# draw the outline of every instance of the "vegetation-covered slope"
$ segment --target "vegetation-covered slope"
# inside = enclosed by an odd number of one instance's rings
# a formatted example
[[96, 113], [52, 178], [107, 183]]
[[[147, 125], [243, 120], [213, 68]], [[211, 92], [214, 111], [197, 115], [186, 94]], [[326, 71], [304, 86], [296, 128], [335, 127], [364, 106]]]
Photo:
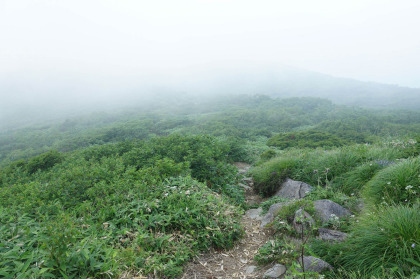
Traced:
[[[418, 162], [419, 146], [416, 139], [420, 131], [420, 116], [419, 112], [375, 111], [337, 106], [326, 100], [310, 98], [274, 99], [264, 96], [235, 96], [194, 104], [158, 107], [143, 113], [133, 111], [119, 114], [101, 114], [71, 119], [58, 123], [5, 131], [0, 134], [0, 275], [9, 278], [49, 278], [53, 277], [76, 278], [116, 278], [128, 273], [158, 278], [175, 278], [182, 273], [183, 265], [199, 252], [211, 248], [229, 248], [241, 237], [240, 216], [245, 207], [243, 189], [239, 186], [234, 161], [245, 161], [256, 164], [252, 171], [256, 190], [263, 195], [271, 195], [286, 177], [302, 180], [316, 187], [308, 199], [328, 198], [353, 210], [363, 201], [369, 211], [378, 216], [410, 215], [418, 206]], [[399, 248], [390, 262], [372, 261], [367, 269], [341, 255], [364, 241], [357, 232], [362, 230], [352, 221], [342, 221], [344, 229], [355, 236], [340, 246], [314, 243], [310, 251], [346, 271], [342, 274], [333, 273], [332, 278], [353, 276], [352, 271], [378, 276], [379, 268], [392, 269], [391, 265], [405, 264], [398, 272], [407, 276], [417, 272], [419, 245], [415, 218], [409, 217], [413, 222], [398, 245], [412, 245], [401, 253]], [[361, 227], [375, 229], [376, 222], [355, 210]], [[286, 258], [265, 256], [275, 262], [292, 263], [296, 255], [288, 254]], [[372, 249], [373, 257], [384, 258], [384, 250]], [[390, 211], [382, 211], [377, 202], [387, 202]], [[393, 228], [402, 224], [397, 221], [388, 225]], [[390, 234], [384, 241], [398, 236]], [[282, 225], [280, 215], [277, 224]]]

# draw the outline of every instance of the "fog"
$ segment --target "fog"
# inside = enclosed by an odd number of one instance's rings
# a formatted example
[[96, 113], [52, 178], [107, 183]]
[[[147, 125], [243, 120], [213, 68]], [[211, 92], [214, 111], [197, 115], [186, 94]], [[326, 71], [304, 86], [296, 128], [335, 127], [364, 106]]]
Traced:
[[[336, 1], [332, 0], [266, 1], [226, 0], [132, 1], [91, 0], [87, 1], [19, 0], [1, 0], [0, 5], [0, 127], [17, 119], [27, 122], [48, 116], [67, 115], [95, 108], [102, 109], [144, 102], [157, 94], [225, 94], [229, 93], [266, 94], [289, 90], [288, 95], [304, 91], [321, 91], [312, 86], [331, 87], [330, 76], [394, 85], [385, 90], [396, 90], [402, 87], [420, 88], [420, 37], [418, 33], [420, 4], [418, 0], [385, 1], [371, 0]], [[294, 85], [305, 83], [304, 87], [293, 90]], [[314, 82], [314, 77], [320, 77], [324, 82]]]

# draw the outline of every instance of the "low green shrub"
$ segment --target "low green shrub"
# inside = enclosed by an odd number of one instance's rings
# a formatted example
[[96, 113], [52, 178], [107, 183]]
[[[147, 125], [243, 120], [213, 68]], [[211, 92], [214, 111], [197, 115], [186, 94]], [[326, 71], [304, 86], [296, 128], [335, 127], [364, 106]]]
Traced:
[[[154, 273], [160, 278], [175, 278], [179, 276], [185, 263], [201, 250], [205, 250], [211, 247], [222, 248], [229, 248], [243, 235], [239, 221], [241, 211], [229, 203], [224, 197], [213, 192], [205, 185], [189, 177], [170, 178], [153, 185], [143, 185], [136, 181], [129, 182], [128, 176], [124, 176], [110, 184], [100, 183], [95, 184], [84, 193], [90, 198], [66, 208], [58, 200], [40, 200], [35, 210], [30, 207], [38, 198], [34, 197], [24, 205], [20, 204], [21, 199], [16, 203], [8, 202], [13, 208], [0, 207], [0, 271], [0, 275], [9, 278], [58, 278], [92, 278], [117, 277], [121, 273], [128, 270], [141, 270], [144, 275]], [[42, 195], [42, 190], [55, 185], [42, 185], [34, 183], [23, 188], [15, 189], [16, 193], [30, 187], [34, 196]], [[9, 195], [8, 199], [16, 199]]]
[[274, 146], [284, 149], [291, 147], [305, 148], [306, 147], [312, 148], [323, 147], [336, 147], [345, 145], [350, 143], [350, 142], [336, 135], [326, 132], [314, 130], [308, 130], [310, 131], [292, 132], [279, 134], [272, 137], [267, 141], [267, 145]]
[[271, 159], [276, 156], [276, 154], [275, 150], [271, 149], [267, 149], [267, 150], [263, 152], [260, 156], [260, 159], [263, 161], [267, 161]]
[[256, 262], [260, 265], [264, 265], [274, 263], [289, 264], [297, 258], [298, 254], [296, 250], [292, 249], [293, 247], [286, 242], [288, 241], [283, 239], [277, 238], [278, 239], [268, 241], [267, 243], [260, 247], [257, 253], [254, 258]]
[[32, 174], [39, 170], [43, 171], [48, 169], [52, 167], [56, 164], [61, 162], [63, 159], [63, 155], [57, 151], [56, 150], [52, 150], [50, 151], [37, 156], [30, 159], [26, 165], [27, 171]]
[[[276, 221], [277, 221], [280, 220], [285, 220], [290, 223], [292, 222], [294, 218], [295, 212], [301, 208], [302, 208], [312, 216], [314, 216], [315, 212], [314, 206], [312, 201], [308, 200], [300, 199], [302, 200], [297, 200], [290, 203], [280, 208], [280, 209], [277, 214]], [[274, 228], [276, 227], [276, 222], [275, 223]]]

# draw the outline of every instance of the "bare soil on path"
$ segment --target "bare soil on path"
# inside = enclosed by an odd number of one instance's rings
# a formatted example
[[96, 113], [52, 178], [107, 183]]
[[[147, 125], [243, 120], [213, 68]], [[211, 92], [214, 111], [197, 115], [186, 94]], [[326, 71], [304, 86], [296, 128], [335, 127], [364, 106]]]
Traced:
[[[221, 251], [213, 250], [198, 256], [186, 266], [185, 271], [181, 279], [214, 279], [237, 278], [243, 279], [252, 278], [262, 278], [263, 270], [256, 269], [253, 273], [246, 273], [248, 267], [257, 265], [254, 261], [254, 257], [260, 247], [268, 241], [271, 233], [268, 229], [260, 229], [261, 222], [251, 219], [244, 214], [241, 220], [244, 230], [244, 236], [233, 249]], [[246, 202], [249, 204], [261, 203], [263, 200], [251, 190], [246, 191]], [[249, 169], [249, 165], [244, 163], [235, 163], [240, 173], [244, 173]], [[248, 182], [248, 185], [252, 186], [252, 182]]]

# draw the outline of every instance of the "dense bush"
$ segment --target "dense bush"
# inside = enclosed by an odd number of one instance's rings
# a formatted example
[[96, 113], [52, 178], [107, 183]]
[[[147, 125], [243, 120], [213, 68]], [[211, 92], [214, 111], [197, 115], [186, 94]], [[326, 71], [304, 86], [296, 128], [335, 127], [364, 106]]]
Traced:
[[43, 278], [64, 276], [68, 278], [115, 277], [120, 273], [131, 270], [142, 270], [143, 274], [154, 273], [161, 278], [173, 278], [179, 275], [185, 262], [199, 251], [214, 247], [230, 247], [242, 234], [239, 222], [239, 209], [231, 204], [241, 205], [244, 201], [243, 190], [237, 184], [236, 168], [228, 163], [232, 154], [231, 141], [208, 136], [186, 136], [175, 135], [144, 141], [129, 141], [86, 148], [63, 156], [55, 151], [40, 155], [29, 160], [13, 163], [2, 172], [2, 187], [0, 193], [0, 232], [2, 236], [0, 244], [0, 274], [7, 277]]
[[[42, 191], [53, 192], [55, 185], [44, 185], [37, 183], [28, 184], [22, 187], [4, 190], [1, 197], [2, 204], [9, 205], [10, 209], [2, 208], [0, 212], [1, 227], [0, 232], [2, 236], [0, 244], [0, 275], [13, 277], [20, 276], [42, 278], [64, 276], [68, 278], [104, 277], [124, 271], [125, 265], [130, 269], [143, 270], [143, 274], [154, 272], [162, 278], [175, 278], [182, 270], [182, 265], [198, 251], [212, 246], [225, 248], [230, 247], [241, 234], [239, 222], [239, 211], [210, 190], [204, 185], [188, 177], [167, 180], [154, 185], [144, 185], [138, 181], [130, 181], [131, 171], [121, 176], [119, 181], [94, 183], [85, 193], [88, 198], [81, 202], [77, 202], [77, 198], [70, 204], [63, 198], [67, 206], [52, 196], [48, 199]], [[26, 193], [32, 193], [32, 198], [25, 200]], [[118, 264], [123, 261], [124, 266]]]
[[63, 160], [63, 155], [57, 151], [56, 150], [52, 150], [52, 151], [47, 152], [37, 156], [30, 159], [26, 165], [27, 171], [32, 174], [39, 170], [43, 171], [48, 169], [52, 167]]

